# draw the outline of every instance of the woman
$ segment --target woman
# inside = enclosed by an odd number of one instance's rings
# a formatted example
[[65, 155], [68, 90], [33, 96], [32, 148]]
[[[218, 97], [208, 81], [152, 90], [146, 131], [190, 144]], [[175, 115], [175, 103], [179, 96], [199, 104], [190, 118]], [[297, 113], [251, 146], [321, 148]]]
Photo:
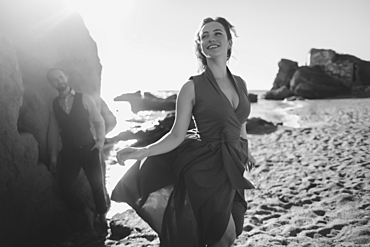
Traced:
[[[141, 148], [126, 148], [118, 152], [117, 159], [122, 164], [125, 159], [134, 159], [138, 160], [117, 185], [112, 194], [112, 200], [127, 202], [159, 235], [162, 247], [200, 246], [205, 247], [231, 246], [238, 235], [242, 232], [244, 215], [247, 205], [244, 199], [244, 189], [253, 189], [253, 185], [242, 176], [245, 168], [251, 169], [255, 162], [248, 150], [246, 128], [245, 124], [250, 111], [250, 107], [245, 83], [240, 77], [232, 75], [226, 64], [231, 55], [232, 41], [231, 31], [235, 34], [234, 27], [224, 18], [206, 18], [203, 22], [200, 30], [197, 35], [196, 46], [197, 54], [204, 72], [200, 75], [191, 77], [182, 87], [178, 95], [175, 122], [170, 132], [154, 144]], [[200, 136], [185, 136], [193, 115]]]

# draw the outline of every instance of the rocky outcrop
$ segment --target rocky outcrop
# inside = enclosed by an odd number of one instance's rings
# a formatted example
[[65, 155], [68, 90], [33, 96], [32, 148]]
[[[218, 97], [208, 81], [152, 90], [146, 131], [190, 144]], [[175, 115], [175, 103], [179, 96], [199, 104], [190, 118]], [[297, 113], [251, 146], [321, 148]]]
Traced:
[[[154, 95], [148, 92], [142, 93], [140, 90], [133, 93], [125, 93], [121, 95], [114, 98], [114, 101], [125, 101], [130, 103], [131, 109], [132, 112], [136, 113], [140, 111], [150, 110], [155, 111], [170, 111], [175, 110], [176, 106], [176, 101], [177, 97], [176, 93], [166, 98], [161, 98]], [[251, 103], [254, 103], [258, 101], [258, 96], [255, 94], [248, 94], [248, 97]]]
[[[126, 140], [135, 139], [138, 141], [132, 146], [143, 146], [148, 145], [158, 140], [171, 130], [173, 124], [175, 119], [175, 112], [173, 111], [165, 115], [164, 119], [158, 121], [158, 123], [155, 123], [151, 126], [145, 126], [148, 128], [144, 129], [141, 127], [122, 132], [116, 136], [111, 138], [107, 138], [107, 142], [110, 144], [116, 143], [121, 140]], [[194, 120], [191, 120], [188, 129], [190, 130], [195, 128]]]
[[[150, 144], [158, 140], [170, 131], [174, 123], [176, 113], [172, 112], [167, 114], [165, 118], [152, 126], [145, 126], [148, 128], [143, 131], [140, 127], [138, 131], [134, 129], [122, 132], [116, 136], [111, 138], [107, 139], [108, 144], [113, 144], [119, 141], [124, 141], [132, 139], [136, 139], [138, 141], [131, 146], [145, 146]], [[275, 124], [271, 122], [268, 122], [260, 118], [252, 118], [247, 120], [246, 129], [249, 134], [265, 134], [273, 132], [277, 130], [277, 126], [282, 124]], [[189, 124], [188, 130], [188, 134], [191, 135], [197, 134], [196, 125], [192, 119]]]
[[137, 113], [137, 112], [147, 110], [160, 111], [164, 110], [165, 111], [170, 111], [175, 110], [176, 104], [176, 95], [173, 95], [163, 99], [155, 96], [154, 95], [147, 92], [146, 92], [142, 95], [141, 91], [138, 91], [134, 93], [126, 93], [121, 95], [114, 98], [114, 101], [126, 101], [130, 103], [132, 112]]
[[308, 57], [307, 66], [298, 67], [297, 63], [289, 60], [282, 59], [279, 63], [279, 71], [270, 91], [265, 94], [265, 99], [273, 99], [280, 100], [292, 96], [304, 97], [312, 99], [340, 97], [369, 97], [368, 88], [370, 88], [370, 62], [362, 60], [352, 55], [338, 54], [334, 50], [315, 49], [311, 49]]
[[299, 67], [297, 62], [286, 59], [281, 59], [278, 64], [279, 70], [275, 79], [273, 83], [273, 85], [272, 89], [278, 89], [284, 86], [285, 86], [289, 89], [290, 80], [295, 72]]
[[[17, 245], [22, 246], [42, 246], [43, 241], [54, 239], [69, 230], [81, 225], [81, 219], [72, 213], [60, 197], [56, 179], [47, 169], [48, 158], [47, 143], [47, 134], [50, 102], [56, 95], [56, 90], [51, 87], [47, 81], [46, 74], [50, 68], [59, 67], [66, 71], [69, 76], [71, 85], [78, 91], [92, 95], [100, 108], [100, 84], [101, 66], [97, 53], [97, 46], [90, 36], [80, 16], [63, 5], [60, 1], [52, 0], [1, 0], [0, 5], [0, 136], [0, 239], [1, 246]], [[92, 205], [91, 193], [86, 180], [81, 176], [76, 188]]]
[[253, 103], [257, 103], [258, 101], [258, 95], [256, 94], [248, 93], [248, 97], [250, 102]]
[[62, 214], [63, 205], [61, 201], [55, 193], [56, 187], [55, 180], [44, 164], [39, 163], [39, 144], [35, 138], [31, 133], [19, 132], [17, 126], [21, 107], [24, 102], [24, 87], [16, 53], [10, 39], [0, 34], [0, 78], [0, 163], [0, 198], [0, 241], [2, 246], [13, 246], [16, 242], [25, 247], [27, 243], [39, 243], [40, 232], [44, 231], [47, 226], [52, 227], [58, 225], [58, 221], [53, 222], [58, 213]]
[[264, 98], [267, 99], [278, 100], [282, 100], [286, 98], [290, 97], [294, 94], [293, 93], [288, 87], [288, 86], [285, 85], [281, 87], [276, 89], [272, 89], [269, 91], [265, 93]]
[[273, 85], [272, 89], [265, 94], [264, 97], [266, 99], [282, 100], [293, 95], [293, 94], [290, 89], [290, 81], [293, 76], [293, 75], [298, 68], [299, 68], [298, 63], [287, 59], [281, 59], [278, 64], [279, 68], [279, 70], [275, 79], [273, 83]]
[[342, 54], [337, 54], [334, 50], [315, 49], [311, 49], [309, 56], [309, 67], [320, 66], [324, 72], [332, 77], [341, 81], [343, 85], [350, 88], [356, 86], [370, 86], [370, 62], [362, 60], [354, 56], [350, 55]]
[[316, 66], [311, 67], [305, 66], [301, 66], [295, 73], [290, 83], [291, 90], [295, 96], [301, 96], [305, 98], [312, 99], [328, 98], [340, 95], [350, 94], [350, 89], [343, 85], [341, 81], [330, 76], [323, 71], [320, 67]]

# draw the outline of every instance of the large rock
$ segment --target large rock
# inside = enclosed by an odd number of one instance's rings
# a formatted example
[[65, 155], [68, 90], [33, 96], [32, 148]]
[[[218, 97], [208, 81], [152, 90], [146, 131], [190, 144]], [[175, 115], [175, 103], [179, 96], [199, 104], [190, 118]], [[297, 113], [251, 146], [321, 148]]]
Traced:
[[46, 149], [46, 142], [49, 111], [49, 101], [58, 94], [49, 84], [46, 78], [46, 74], [49, 69], [58, 66], [68, 73], [72, 87], [79, 91], [92, 95], [96, 101], [96, 103], [100, 108], [100, 87], [101, 65], [97, 53], [97, 46], [90, 36], [80, 16], [76, 12], [72, 12], [59, 1], [55, 0], [2, 0], [0, 4], [0, 32], [11, 39], [16, 49], [24, 86], [24, 103], [21, 108], [18, 124], [19, 131], [31, 133], [39, 143], [39, 150], [40, 160], [44, 162], [47, 160]]
[[[176, 106], [176, 101], [177, 97], [176, 93], [166, 98], [161, 98], [154, 95], [148, 92], [141, 93], [141, 91], [137, 91], [133, 93], [125, 93], [121, 95], [114, 98], [114, 101], [125, 101], [130, 103], [131, 109], [132, 112], [136, 113], [140, 111], [150, 110], [153, 111], [170, 111], [175, 110]], [[248, 97], [251, 103], [256, 103], [258, 100], [258, 95], [248, 93]]]
[[290, 82], [290, 81], [295, 71], [299, 68], [298, 63], [287, 59], [281, 59], [278, 64], [279, 68], [279, 70], [275, 79], [273, 83], [273, 85], [272, 89], [278, 89], [282, 87], [282, 86], [286, 86], [289, 90]]
[[[39, 238], [45, 234], [50, 234], [50, 230], [60, 226], [60, 221], [56, 220], [60, 216], [65, 215], [65, 206], [55, 192], [57, 188], [54, 177], [48, 171], [45, 165], [39, 163], [39, 146], [37, 141], [33, 135], [29, 133], [19, 132], [17, 126], [20, 109], [24, 101], [23, 93], [24, 88], [15, 50], [9, 38], [0, 34], [0, 75], [0, 183], [0, 240], [1, 246], [31, 246], [28, 244], [41, 244], [44, 242]], [[50, 239], [57, 234], [45, 235], [44, 240]]]
[[293, 95], [293, 92], [286, 86], [281, 86], [281, 87], [276, 89], [272, 89], [269, 91], [265, 93], [264, 98], [270, 100], [282, 100], [289, 97]]
[[301, 96], [310, 99], [314, 99], [334, 97], [340, 95], [345, 95], [350, 93], [350, 88], [343, 85], [343, 82], [328, 75], [318, 66], [311, 67], [305, 66], [301, 66], [295, 73], [291, 81], [290, 87], [295, 96]]
[[[175, 113], [171, 112], [162, 120], [158, 121], [158, 123], [152, 126], [145, 126], [148, 128], [144, 130], [140, 129], [137, 132], [133, 129], [126, 131], [122, 132], [116, 136], [106, 140], [111, 144], [117, 143], [119, 141], [124, 141], [132, 139], [136, 139], [138, 141], [131, 146], [145, 146], [155, 142], [160, 139], [166, 134], [170, 131], [174, 123], [175, 117]], [[280, 123], [276, 124], [264, 120], [260, 118], [252, 118], [247, 120], [246, 129], [249, 134], [263, 134], [270, 133], [276, 130], [278, 125], [282, 125]], [[196, 125], [192, 119], [189, 124], [188, 131], [189, 135], [197, 134]]]
[[257, 103], [258, 101], [258, 95], [256, 94], [248, 93], [248, 98], [251, 104], [252, 103]]
[[337, 54], [334, 50], [316, 49], [311, 49], [309, 53], [309, 58], [308, 65], [312, 67], [315, 66], [320, 66], [325, 72], [327, 74], [336, 79], [340, 80], [344, 86], [348, 87], [363, 86], [370, 86], [370, 62], [362, 60], [354, 56], [345, 54]]
[[[94, 98], [99, 108], [101, 103], [100, 94], [100, 85], [101, 65], [98, 57], [96, 44], [90, 36], [80, 16], [76, 13], [71, 11], [60, 2], [55, 0], [1, 0], [0, 5], [0, 137], [0, 239], [1, 246], [39, 246], [46, 241], [53, 239], [80, 224], [80, 220], [66, 205], [60, 197], [56, 179], [48, 170], [46, 165], [48, 160], [47, 149], [47, 134], [50, 102], [56, 95], [56, 90], [51, 87], [47, 81], [46, 74], [50, 68], [59, 67], [65, 70], [69, 75], [71, 85], [78, 91], [89, 94]], [[91, 193], [85, 178], [81, 175], [76, 190], [92, 204]]]
[[279, 63], [279, 71], [274, 81], [272, 89], [265, 94], [265, 99], [281, 100], [293, 96], [303, 97], [313, 99], [339, 97], [368, 97], [368, 93], [364, 91], [370, 84], [370, 62], [362, 60], [352, 55], [338, 54], [334, 50], [316, 49], [311, 49], [308, 55], [307, 66], [299, 67], [297, 63], [283, 58]]
[[142, 96], [141, 91], [138, 91], [134, 93], [125, 93], [121, 95], [114, 98], [114, 101], [126, 101], [130, 103], [132, 112], [136, 113], [140, 111], [150, 110], [157, 111], [170, 111], [175, 110], [176, 106], [176, 95], [173, 95], [166, 98], [161, 98], [157, 97], [154, 95], [147, 92], [145, 92]]

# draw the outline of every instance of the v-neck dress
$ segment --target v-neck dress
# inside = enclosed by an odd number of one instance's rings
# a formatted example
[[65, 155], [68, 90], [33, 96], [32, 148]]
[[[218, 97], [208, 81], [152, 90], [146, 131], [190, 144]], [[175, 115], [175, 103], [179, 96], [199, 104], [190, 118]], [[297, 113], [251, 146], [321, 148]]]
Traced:
[[158, 233], [162, 247], [202, 247], [217, 242], [223, 235], [227, 227], [231, 214], [235, 222], [237, 236], [241, 233], [247, 204], [244, 198], [244, 189], [253, 189], [254, 185], [243, 176], [247, 157], [248, 142], [240, 137], [242, 123], [246, 121], [250, 113], [250, 103], [247, 96], [247, 90], [243, 81], [240, 77], [232, 75], [228, 69], [228, 74], [239, 96], [239, 103], [236, 110], [218, 85], [209, 67], [202, 74], [189, 78], [194, 82], [195, 94], [195, 103], [192, 114], [197, 127], [197, 134], [189, 134], [178, 147], [168, 153], [149, 157], [135, 163], [119, 181], [112, 193], [111, 199], [118, 202], [126, 202]]

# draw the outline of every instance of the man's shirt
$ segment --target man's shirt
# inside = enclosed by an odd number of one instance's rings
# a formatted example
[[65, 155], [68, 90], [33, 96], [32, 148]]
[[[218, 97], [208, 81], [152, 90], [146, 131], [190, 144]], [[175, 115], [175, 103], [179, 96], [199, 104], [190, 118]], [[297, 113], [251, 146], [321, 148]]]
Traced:
[[[88, 112], [89, 114], [90, 130], [94, 138], [99, 145], [103, 146], [105, 137], [105, 124], [104, 120], [99, 111], [94, 101], [91, 96], [84, 94], [82, 96], [82, 102], [84, 107]], [[51, 158], [51, 162], [56, 162], [57, 158], [59, 142], [60, 134], [59, 136], [60, 129], [57, 121], [54, 114], [52, 104], [51, 105], [51, 115], [50, 119], [48, 140], [50, 149]], [[76, 92], [72, 89], [65, 97], [58, 96], [58, 102], [63, 110], [68, 114], [70, 113], [73, 106], [75, 96]]]

